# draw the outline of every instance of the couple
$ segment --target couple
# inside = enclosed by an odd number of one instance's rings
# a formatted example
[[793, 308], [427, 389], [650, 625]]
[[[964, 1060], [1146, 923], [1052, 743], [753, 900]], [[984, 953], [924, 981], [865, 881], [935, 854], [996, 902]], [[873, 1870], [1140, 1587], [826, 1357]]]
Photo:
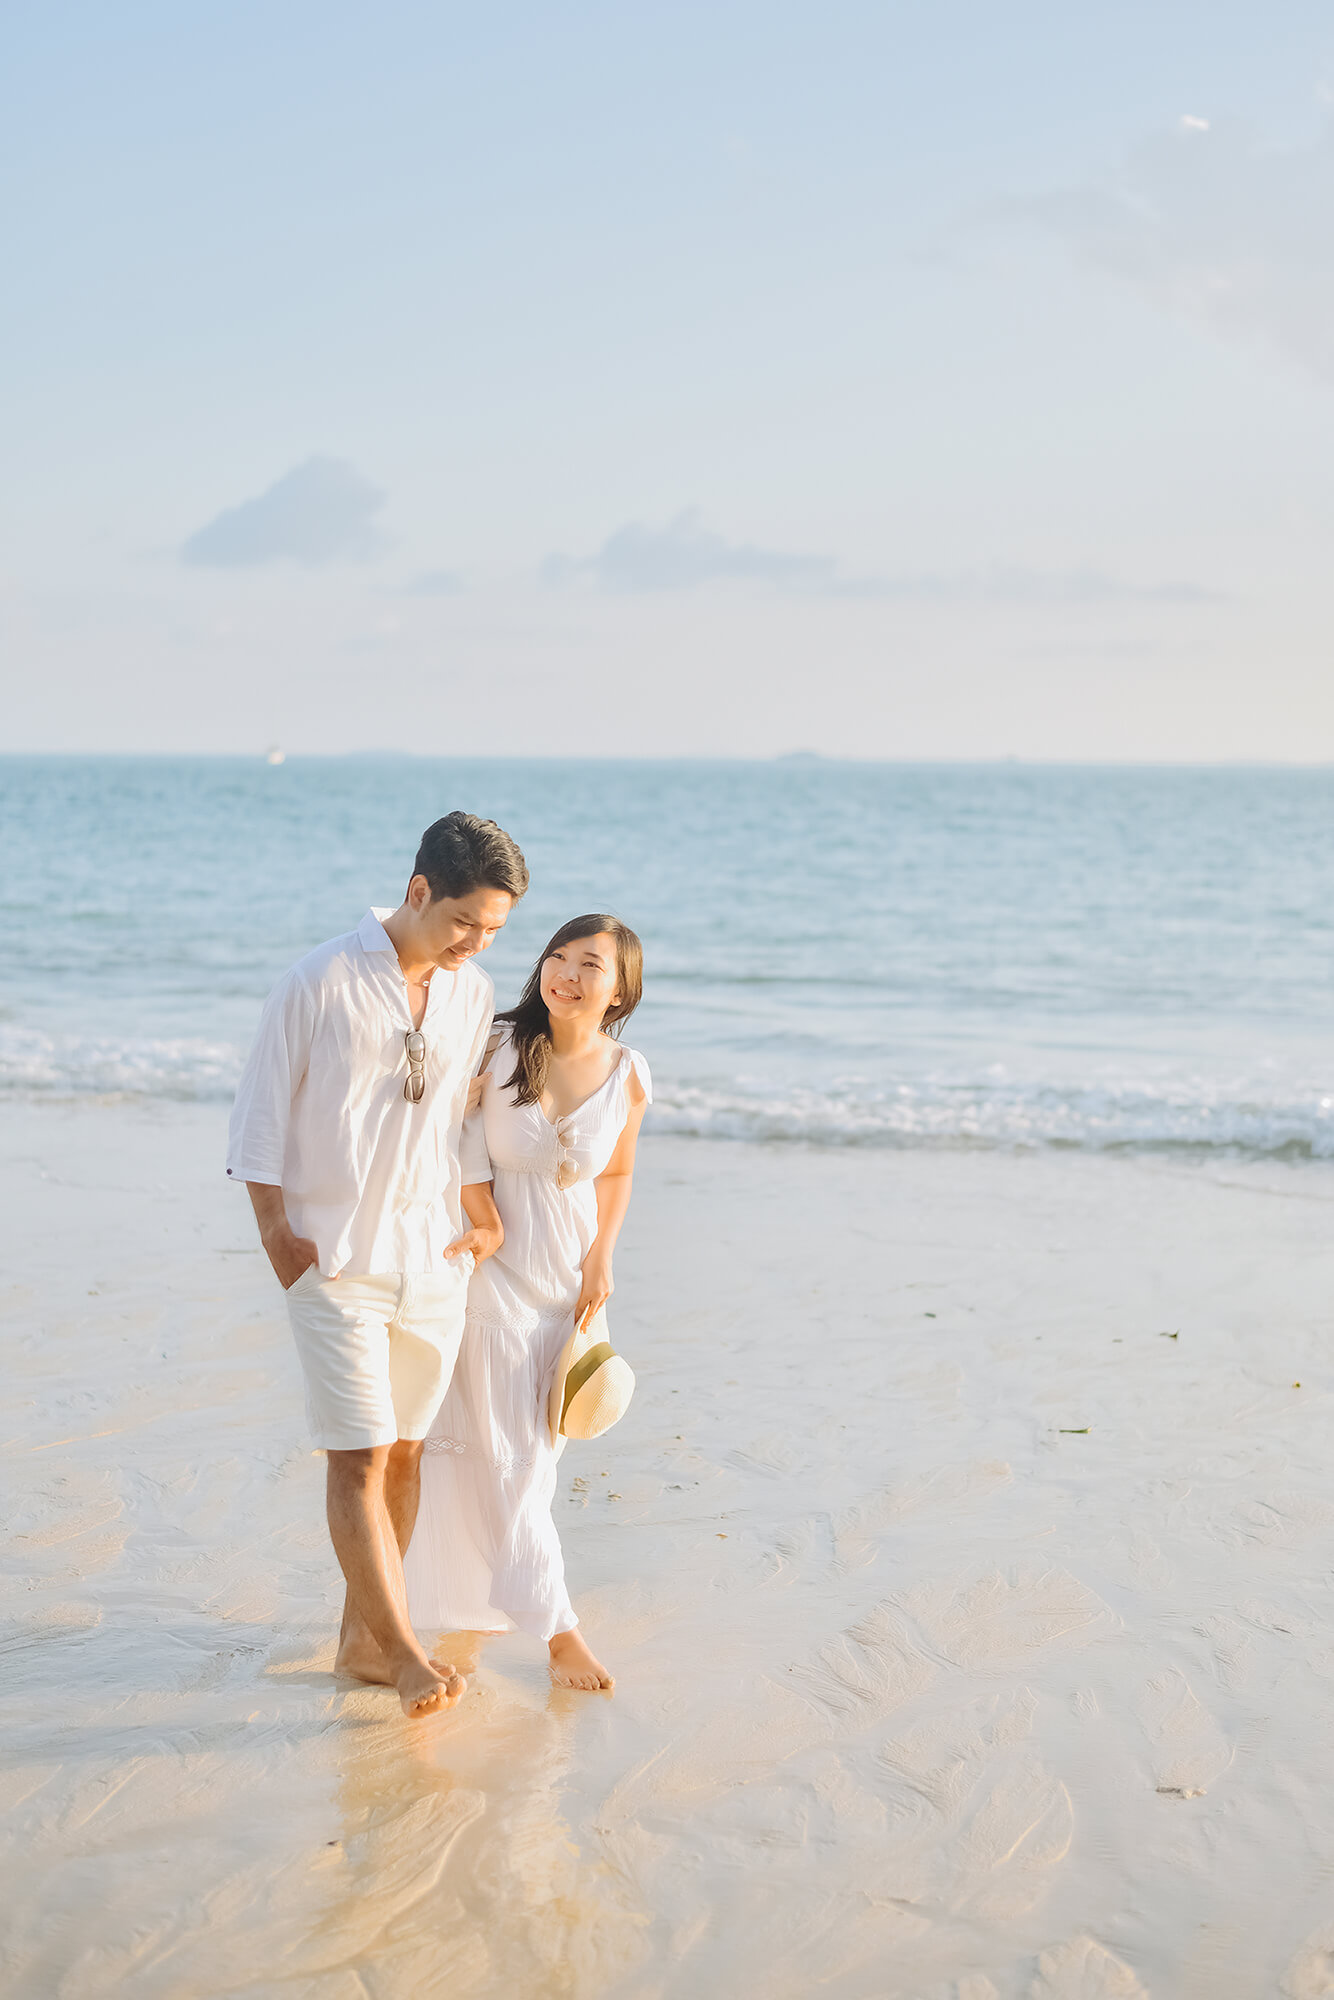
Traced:
[[402, 906], [368, 913], [355, 930], [314, 949], [279, 982], [267, 1001], [231, 1115], [227, 1173], [248, 1186], [265, 1251], [286, 1294], [315, 1447], [328, 1453], [327, 1520], [347, 1589], [335, 1671], [394, 1687], [409, 1717], [452, 1708], [467, 1685], [451, 1663], [426, 1653], [413, 1629], [526, 1630], [547, 1640], [556, 1683], [591, 1690], [613, 1685], [577, 1630], [551, 1510], [558, 1457], [546, 1425], [547, 1388], [572, 1331], [611, 1294], [613, 1249], [629, 1203], [636, 1139], [650, 1093], [647, 1065], [615, 1038], [641, 997], [642, 949], [636, 935], [611, 916], [579, 917], [556, 931], [514, 1006], [493, 1023], [493, 984], [476, 964], [529, 886], [520, 849], [494, 822], [454, 811], [424, 833]]

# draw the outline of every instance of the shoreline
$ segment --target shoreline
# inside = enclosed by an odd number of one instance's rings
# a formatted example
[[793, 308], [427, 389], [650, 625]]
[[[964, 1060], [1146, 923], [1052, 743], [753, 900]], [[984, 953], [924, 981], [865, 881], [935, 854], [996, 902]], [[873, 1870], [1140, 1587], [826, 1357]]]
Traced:
[[[721, 1108], [721, 1115], [749, 1121], [751, 1130], [734, 1130], [719, 1122], [705, 1126], [678, 1122], [703, 1113], [674, 1101], [674, 1096], [699, 1097], [700, 1087], [667, 1082], [650, 1112], [646, 1132], [654, 1141], [843, 1157], [988, 1157], [1000, 1160], [1065, 1162], [1102, 1161], [1203, 1172], [1211, 1177], [1272, 1167], [1279, 1171], [1334, 1173], [1334, 1153], [1314, 1147], [1308, 1139], [1292, 1139], [1264, 1148], [1233, 1140], [1194, 1140], [1174, 1135], [1125, 1137], [1097, 1144], [1052, 1134], [1030, 1137], [867, 1124], [831, 1138], [819, 1131], [792, 1131], [789, 1110], [780, 1100], [736, 1099]], [[224, 1126], [235, 1093], [230, 1084], [213, 1094], [150, 1092], [139, 1089], [12, 1089], [0, 1093], [0, 1102], [18, 1118], [61, 1113], [71, 1116], [117, 1112], [145, 1122], [221, 1118]]]
[[1334, 1166], [877, 1149], [647, 1136], [610, 1316], [640, 1384], [624, 1424], [563, 1460], [558, 1510], [577, 1610], [619, 1682], [612, 1701], [549, 1690], [539, 1647], [515, 1635], [489, 1644], [457, 1716], [408, 1726], [384, 1694], [331, 1681], [337, 1583], [282, 1305], [222, 1164], [221, 1106], [25, 1106], [0, 1133], [0, 1184], [22, 1258], [2, 1296], [9, 1368], [5, 1850], [14, 1893], [0, 1960], [14, 1995], [373, 1994], [664, 1996], [763, 1989], [778, 2000], [1028, 2000], [1028, 1995], [1218, 2000], [1319, 1993], [1327, 1909], [1328, 1702], [1334, 1673], [1329, 1329]]

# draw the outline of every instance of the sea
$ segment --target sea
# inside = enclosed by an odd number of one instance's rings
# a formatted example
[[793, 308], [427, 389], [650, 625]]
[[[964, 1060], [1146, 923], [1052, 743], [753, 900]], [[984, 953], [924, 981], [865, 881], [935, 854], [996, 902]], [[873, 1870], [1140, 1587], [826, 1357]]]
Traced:
[[6, 939], [0, 966], [0, 1098], [228, 1099], [269, 984], [314, 943], [354, 927], [367, 907], [401, 901], [421, 829], [456, 806], [497, 819], [524, 848], [533, 886], [484, 961], [506, 1005], [557, 924], [584, 911], [614, 911], [644, 938], [645, 999], [626, 1036], [648, 1056], [655, 1077], [654, 1127], [698, 1139], [872, 1147], [1149, 1151], [1301, 1161], [1334, 1158], [1334, 769], [880, 764], [797, 757], [766, 762], [482, 760], [380, 755], [337, 757], [0, 757], [0, 887]]

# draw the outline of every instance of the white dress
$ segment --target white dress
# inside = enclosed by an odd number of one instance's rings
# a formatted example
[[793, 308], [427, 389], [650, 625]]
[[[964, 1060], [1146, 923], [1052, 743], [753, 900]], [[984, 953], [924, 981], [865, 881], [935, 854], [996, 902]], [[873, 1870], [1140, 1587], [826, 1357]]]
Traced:
[[419, 1515], [404, 1562], [411, 1622], [422, 1630], [524, 1631], [546, 1640], [578, 1623], [565, 1588], [563, 1556], [551, 1511], [558, 1463], [547, 1429], [546, 1404], [555, 1365], [571, 1331], [585, 1260], [598, 1230], [594, 1179], [606, 1168], [628, 1118], [631, 1071], [651, 1097], [649, 1069], [640, 1053], [625, 1048], [604, 1084], [571, 1113], [552, 1123], [539, 1105], [517, 1105], [505, 1082], [515, 1065], [508, 1032], [484, 1069], [481, 1112], [505, 1243], [471, 1276], [463, 1341], [449, 1391], [424, 1444]]

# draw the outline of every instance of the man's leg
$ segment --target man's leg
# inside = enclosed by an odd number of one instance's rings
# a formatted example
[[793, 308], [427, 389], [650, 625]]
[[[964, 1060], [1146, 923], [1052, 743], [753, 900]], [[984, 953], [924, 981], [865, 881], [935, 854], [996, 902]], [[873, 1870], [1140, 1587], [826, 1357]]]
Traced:
[[[389, 1448], [384, 1480], [384, 1500], [401, 1559], [406, 1553], [414, 1529], [420, 1500], [420, 1465], [423, 1448], [421, 1441], [401, 1440]], [[341, 1627], [337, 1670], [353, 1672], [366, 1679], [388, 1680], [377, 1646], [348, 1591]], [[433, 1661], [454, 1696], [453, 1682], [457, 1677], [454, 1666], [438, 1658]]]
[[396, 1687], [406, 1715], [422, 1716], [452, 1706], [465, 1690], [461, 1678], [447, 1686], [419, 1646], [409, 1623], [397, 1531], [387, 1503], [386, 1474], [393, 1446], [328, 1452], [327, 1504], [330, 1533], [349, 1589], [336, 1670]]
[[[412, 1538], [420, 1504], [420, 1471], [424, 1434], [438, 1412], [452, 1375], [463, 1330], [468, 1271], [459, 1266], [439, 1275], [404, 1278], [395, 1313], [387, 1325], [391, 1389], [396, 1422], [418, 1433], [415, 1438], [402, 1438], [387, 1449], [382, 1490], [385, 1510], [399, 1552], [398, 1579], [402, 1585], [401, 1562]], [[389, 1679], [375, 1639], [349, 1582], [340, 1637], [338, 1662], [365, 1679]], [[431, 1660], [453, 1706], [467, 1685], [451, 1661], [436, 1656]], [[399, 1598], [407, 1624], [406, 1589]]]
[[385, 1502], [395, 1534], [401, 1559], [406, 1552], [415, 1526], [420, 1500], [420, 1466], [424, 1446], [421, 1441], [401, 1440], [390, 1447], [384, 1485]]

